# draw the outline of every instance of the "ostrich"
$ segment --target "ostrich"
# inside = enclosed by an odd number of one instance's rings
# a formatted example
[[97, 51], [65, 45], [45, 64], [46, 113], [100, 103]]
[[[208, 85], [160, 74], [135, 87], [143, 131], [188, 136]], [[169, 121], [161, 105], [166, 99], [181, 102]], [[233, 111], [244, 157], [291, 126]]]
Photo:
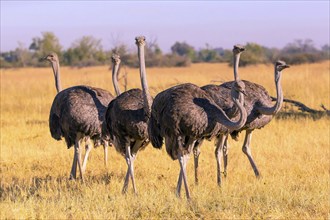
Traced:
[[[60, 80], [59, 61], [57, 54], [53, 52], [51, 52], [51, 53], [42, 59], [47, 60], [51, 63], [51, 64], [53, 71], [55, 80], [55, 84], [57, 91], [57, 93], [61, 91], [62, 89]], [[89, 153], [90, 152], [92, 148], [90, 139], [87, 135], [84, 140], [85, 140], [86, 146], [86, 151], [85, 156], [83, 162], [83, 170], [85, 170], [87, 165], [87, 160]], [[113, 73], [112, 76], [117, 76], [119, 66], [120, 62], [120, 56], [116, 54], [115, 53], [112, 57], [113, 69], [112, 68]], [[104, 163], [106, 167], [107, 165], [108, 145], [108, 141], [103, 143], [104, 151]], [[117, 80], [118, 79], [113, 77], [113, 82], [118, 84]], [[114, 86], [116, 89], [115, 85], [114, 83]]]
[[[50, 111], [49, 122], [50, 131], [53, 138], [57, 140], [61, 140], [63, 136], [69, 149], [74, 145], [74, 155], [73, 162], [70, 174], [70, 179], [76, 179], [77, 162], [79, 169], [81, 178], [84, 182], [83, 174], [86, 167], [88, 154], [91, 148], [91, 138], [96, 146], [103, 142], [105, 153], [105, 161], [107, 161], [107, 147], [109, 143], [108, 139], [102, 133], [102, 125], [104, 122], [106, 107], [110, 101], [114, 98], [112, 94], [102, 89], [82, 85], [68, 88], [64, 90], [61, 89], [60, 80], [60, 69], [58, 57], [55, 53], [51, 53], [43, 59], [50, 61], [54, 73], [56, 88], [58, 93], [55, 97]], [[80, 145], [84, 138], [86, 142], [87, 148], [83, 166], [81, 163], [81, 152]]]
[[[232, 132], [231, 135], [236, 140], [240, 131], [246, 130], [246, 134], [242, 150], [244, 154], [246, 154], [257, 178], [260, 174], [251, 154], [250, 144], [253, 130], [262, 128], [270, 122], [272, 118], [280, 109], [283, 102], [283, 95], [281, 85], [282, 70], [290, 67], [284, 61], [277, 61], [275, 64], [275, 82], [277, 94], [277, 99], [275, 105], [272, 104], [272, 100], [265, 88], [260, 85], [248, 81], [242, 80], [245, 83], [247, 96], [245, 98], [245, 102], [244, 106], [248, 115], [246, 123], [243, 127]], [[201, 88], [206, 91], [211, 95], [213, 99], [230, 117], [234, 117], [238, 109], [235, 107], [230, 99], [230, 93], [232, 86], [232, 82], [227, 82], [218, 86], [214, 85], [208, 85]], [[227, 170], [227, 156], [228, 158], [227, 143], [228, 135], [221, 134], [217, 137], [215, 154], [217, 162], [217, 179], [218, 185], [221, 185], [221, 166], [220, 159], [223, 155], [224, 163], [224, 173], [226, 177]], [[236, 53], [235, 58], [234, 73], [236, 81], [240, 79], [237, 71], [239, 60], [239, 54]], [[194, 147], [195, 159], [198, 165], [199, 146], [198, 145]], [[195, 181], [198, 182], [198, 172], [195, 165]], [[234, 55], [236, 50], [240, 50], [241, 46], [234, 46]]]
[[[111, 58], [112, 62], [112, 76], [113, 84], [117, 97], [120, 93], [120, 91], [118, 85], [118, 75], [119, 65], [121, 61], [120, 57], [118, 54], [114, 53]], [[87, 163], [87, 159], [89, 154], [92, 149], [92, 146], [90, 142], [90, 138], [88, 136], [86, 139], [86, 151], [84, 159], [82, 169], [83, 167], [83, 172], [85, 171]], [[109, 144], [109, 142], [110, 140], [106, 141], [102, 141], [104, 146], [104, 161], [106, 167], [107, 165], [108, 151], [107, 151]], [[105, 127], [105, 122], [103, 122], [102, 125], [102, 129], [106, 128]], [[105, 119], [106, 118], [102, 119], [105, 120]], [[101, 131], [104, 132], [104, 130]]]
[[[246, 85], [246, 89], [249, 94], [247, 98], [246, 105], [245, 107], [247, 111], [248, 115], [247, 121], [245, 125], [240, 129], [238, 129], [231, 133], [232, 137], [237, 138], [239, 133], [244, 130], [246, 131], [244, 142], [242, 148], [243, 153], [247, 156], [252, 167], [254, 171], [256, 177], [260, 177], [260, 173], [254, 161], [251, 153], [250, 144], [253, 130], [262, 128], [270, 122], [275, 114], [279, 112], [283, 103], [283, 94], [281, 84], [282, 69], [283, 70], [290, 67], [283, 61], [278, 60], [275, 64], [274, 79], [275, 77], [276, 92], [277, 96], [275, 105], [272, 102], [272, 100], [265, 88], [257, 84], [248, 81], [244, 81]], [[228, 89], [230, 89], [230, 82], [222, 84], [224, 86], [228, 86]]]
[[[206, 91], [219, 107], [224, 110], [227, 115], [231, 118], [233, 118], [238, 115], [238, 110], [232, 101], [231, 97], [230, 92], [227, 88], [212, 84], [201, 87], [204, 91]], [[220, 174], [221, 166], [220, 159], [222, 155], [222, 150], [224, 150], [225, 156], [227, 151], [227, 138], [223, 139], [217, 138], [216, 145], [215, 153], [217, 164], [217, 176], [218, 184], [221, 185], [221, 178]], [[234, 77], [235, 81], [239, 81], [238, 71], [239, 61], [241, 53], [245, 51], [244, 46], [236, 44], [233, 48], [233, 57]], [[194, 154], [195, 176], [195, 183], [198, 184], [198, 161], [200, 153], [199, 146], [203, 143], [203, 139], [197, 141], [195, 145], [193, 150]], [[224, 157], [224, 163], [227, 164], [227, 159], [228, 158]], [[228, 137], [221, 134], [217, 137]]]
[[147, 129], [150, 116], [150, 112], [152, 101], [148, 88], [146, 76], [144, 52], [145, 40], [145, 36], [140, 36], [135, 38], [138, 51], [140, 66], [140, 74], [142, 89], [132, 89], [120, 94], [120, 95], [109, 103], [106, 113], [106, 125], [116, 150], [125, 157], [128, 167], [123, 187], [122, 192], [126, 193], [128, 188], [129, 178], [131, 178], [134, 192], [136, 195], [137, 193], [134, 176], [134, 161], [136, 158], [138, 151], [144, 149], [149, 142]]
[[247, 115], [243, 106], [244, 100], [243, 94], [245, 89], [245, 85], [242, 81], [238, 81], [233, 84], [231, 92], [233, 101], [238, 108], [241, 116], [235, 121], [231, 121], [223, 111], [216, 104], [206, 92], [196, 85], [188, 83], [175, 86], [163, 91], [155, 97], [152, 107], [151, 116], [148, 129], [150, 141], [155, 148], [162, 148], [163, 139], [165, 139], [166, 151], [173, 160], [178, 159], [180, 166], [180, 172], [176, 190], [177, 196], [180, 196], [181, 187], [183, 178], [187, 200], [190, 199], [186, 171], [186, 167], [189, 156], [196, 142], [204, 137], [211, 138], [220, 133], [226, 133], [240, 128], [245, 124]]

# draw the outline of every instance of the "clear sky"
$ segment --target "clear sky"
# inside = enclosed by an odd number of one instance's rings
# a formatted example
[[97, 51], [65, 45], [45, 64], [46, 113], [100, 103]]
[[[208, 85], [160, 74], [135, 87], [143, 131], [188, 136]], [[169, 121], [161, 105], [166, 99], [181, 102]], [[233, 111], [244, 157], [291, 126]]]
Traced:
[[184, 41], [192, 45], [197, 49], [203, 47], [208, 43], [211, 47], [218, 47], [231, 48], [233, 44], [240, 43], [253, 42], [270, 47], [282, 47], [296, 39], [312, 39], [317, 47], [329, 43], [329, 1], [197, 1], [7, 1], [1, 0], [1, 51], [6, 51], [17, 48], [19, 41], [28, 47], [33, 37], [41, 37], [41, 32], [50, 31], [56, 35], [64, 48], [68, 48], [76, 40], [85, 35], [91, 35], [102, 40], [103, 48], [110, 49], [114, 44], [122, 43], [134, 45], [134, 36], [139, 35], [144, 35], [149, 39], [155, 40], [164, 51], [169, 51], [171, 46], [177, 41]]

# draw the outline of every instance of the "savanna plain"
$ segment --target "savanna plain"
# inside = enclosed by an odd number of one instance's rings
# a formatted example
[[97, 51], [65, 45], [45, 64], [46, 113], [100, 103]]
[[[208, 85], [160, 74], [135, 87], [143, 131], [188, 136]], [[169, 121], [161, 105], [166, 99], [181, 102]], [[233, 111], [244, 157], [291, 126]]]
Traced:
[[[1, 69], [1, 158], [0, 219], [163, 219], [319, 219], [329, 219], [329, 163], [330, 121], [328, 117], [316, 118], [291, 116], [285, 118], [277, 117], [261, 130], [256, 130], [252, 139], [252, 153], [263, 178], [256, 179], [248, 160], [241, 150], [245, 133], [240, 134], [239, 141], [230, 140], [228, 174], [224, 179], [221, 189], [216, 182], [216, 163], [214, 153], [214, 142], [205, 141], [201, 149], [199, 185], [194, 185], [193, 157], [188, 163], [188, 179], [192, 197], [191, 201], [186, 201], [184, 192], [181, 199], [176, 198], [175, 189], [179, 172], [179, 163], [170, 159], [164, 149], [158, 150], [149, 145], [144, 151], [139, 152], [135, 164], [135, 172], [138, 195], [133, 194], [131, 184], [127, 194], [123, 195], [121, 191], [127, 167], [125, 160], [110, 146], [109, 151], [108, 166], [104, 167], [102, 146], [92, 150], [90, 155], [85, 176], [86, 183], [68, 180], [73, 156], [73, 148], [67, 149], [64, 140], [58, 141], [51, 138], [48, 125], [49, 111], [56, 92], [52, 69], [48, 68]], [[315, 109], [320, 109], [320, 103], [330, 108], [329, 89], [329, 61], [321, 63], [297, 65], [283, 71], [282, 85], [285, 98], [295, 99]], [[225, 64], [194, 64], [189, 67], [181, 68], [147, 68], [148, 81], [152, 96], [165, 89], [178, 83], [191, 82], [201, 86], [212, 83], [219, 84], [233, 79], [232, 68]], [[61, 77], [63, 88], [84, 84], [106, 89], [114, 94], [109, 66], [81, 68], [61, 67]], [[273, 69], [273, 65], [258, 65], [239, 69], [241, 78], [263, 85], [271, 95], [276, 96]], [[139, 74], [138, 69], [122, 68], [121, 73], [128, 72], [127, 89], [140, 87]], [[285, 104], [281, 110], [296, 110]], [[124, 80], [120, 79], [122, 89]]]

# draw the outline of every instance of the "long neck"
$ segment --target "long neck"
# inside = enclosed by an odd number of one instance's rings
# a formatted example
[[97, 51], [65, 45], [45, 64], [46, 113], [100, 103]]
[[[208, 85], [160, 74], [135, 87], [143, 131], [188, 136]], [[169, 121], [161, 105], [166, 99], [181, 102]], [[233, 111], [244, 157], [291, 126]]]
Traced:
[[219, 122], [230, 130], [237, 130], [241, 128], [245, 125], [247, 118], [247, 113], [245, 108], [244, 107], [244, 97], [242, 93], [239, 93], [239, 98], [236, 98], [232, 97], [232, 99], [234, 103], [237, 107], [238, 108], [240, 117], [239, 118], [237, 121], [233, 121], [229, 119], [227, 115], [220, 109], [222, 113], [221, 114], [217, 114]]
[[144, 107], [145, 113], [147, 113], [149, 115], [151, 111], [152, 100], [150, 95], [149, 92], [146, 75], [145, 65], [144, 50], [144, 45], [138, 45], [138, 52], [140, 64], [140, 74], [141, 82], [143, 93], [144, 103]]
[[121, 93], [118, 82], [118, 73], [119, 65], [120, 64], [116, 63], [113, 65], [112, 72], [112, 79], [114, 88], [117, 96], [119, 96]]
[[59, 62], [57, 61], [55, 62], [53, 62], [51, 63], [54, 75], [55, 80], [55, 84], [57, 92], [58, 93], [62, 91], [62, 88], [60, 80], [60, 69]]
[[234, 75], [235, 81], [238, 81], [239, 79], [238, 69], [240, 57], [240, 53], [236, 54], [234, 56]]
[[283, 94], [281, 84], [281, 74], [279, 71], [278, 75], [279, 77], [277, 81], [275, 78], [276, 90], [277, 95], [276, 99], [276, 103], [271, 107], [264, 106], [258, 107], [258, 111], [262, 114], [267, 115], [274, 115], [281, 109], [283, 102]]

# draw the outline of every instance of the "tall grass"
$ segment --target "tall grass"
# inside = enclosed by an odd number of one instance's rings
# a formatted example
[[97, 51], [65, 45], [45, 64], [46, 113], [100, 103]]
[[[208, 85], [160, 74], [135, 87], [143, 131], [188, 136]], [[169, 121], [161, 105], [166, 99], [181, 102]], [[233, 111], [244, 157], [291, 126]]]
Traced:
[[[214, 218], [237, 219], [245, 218], [300, 219], [329, 219], [329, 162], [330, 154], [329, 144], [330, 122], [329, 118], [315, 120], [307, 118], [301, 119], [277, 119], [261, 130], [255, 131], [252, 142], [252, 152], [263, 178], [256, 180], [246, 156], [240, 151], [243, 142], [242, 133], [239, 142], [230, 141], [228, 175], [220, 189], [216, 183], [216, 167], [213, 142], [204, 142], [200, 159], [200, 185], [194, 186], [192, 158], [188, 164], [188, 177], [192, 194], [191, 202], [176, 198], [174, 193], [180, 165], [168, 157], [164, 149], [156, 150], [149, 146], [137, 156], [135, 172], [139, 194], [135, 197], [130, 186], [128, 195], [121, 195], [121, 189], [127, 167], [125, 161], [112, 147], [109, 151], [109, 167], [103, 167], [103, 151], [99, 148], [91, 152], [86, 172], [86, 184], [68, 180], [74, 150], [67, 150], [64, 141], [56, 141], [49, 136], [48, 117], [50, 107], [56, 92], [51, 68], [26, 68], [20, 69], [1, 70], [1, 162], [0, 219], [45, 218], [57, 219], [72, 218], [95, 219], [112, 218], [174, 218], [179, 219]], [[329, 62], [291, 67], [283, 72], [282, 84], [285, 97], [298, 100], [313, 108], [319, 108], [320, 103], [330, 107], [329, 90]], [[147, 68], [148, 79], [152, 95], [156, 95], [160, 91], [178, 83], [191, 82], [202, 86], [214, 81], [227, 81], [233, 78], [232, 69], [224, 64], [195, 64], [188, 68]], [[98, 67], [78, 69], [62, 67], [63, 88], [80, 84], [91, 85], [113, 91], [110, 73], [107, 67]], [[261, 84], [274, 96], [275, 93], [273, 66], [260, 65], [239, 69], [241, 78]], [[138, 69], [128, 69], [128, 88], [140, 87]]]

